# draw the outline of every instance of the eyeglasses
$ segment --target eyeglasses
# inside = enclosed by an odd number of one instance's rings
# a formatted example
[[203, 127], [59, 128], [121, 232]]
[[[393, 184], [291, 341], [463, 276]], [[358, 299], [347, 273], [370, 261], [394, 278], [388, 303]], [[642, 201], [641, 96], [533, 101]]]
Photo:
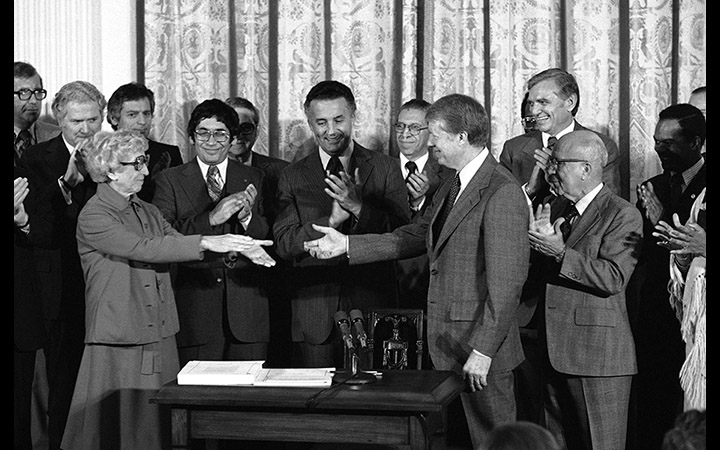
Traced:
[[124, 162], [120, 161], [119, 163], [124, 166], [128, 166], [130, 165], [134, 166], [135, 170], [139, 172], [145, 166], [149, 165], [150, 157], [149, 155], [139, 155], [134, 161], [130, 162]]
[[395, 133], [401, 134], [405, 131], [406, 127], [411, 135], [416, 136], [423, 130], [427, 129], [429, 127], [422, 127], [418, 124], [407, 125], [399, 122], [394, 124]]
[[37, 100], [41, 100], [47, 97], [47, 91], [44, 89], [39, 89], [31, 90], [24, 88], [14, 92], [18, 97], [19, 99], [24, 101], [30, 99], [33, 94]]
[[563, 164], [577, 162], [581, 162], [586, 163], [590, 162], [590, 161], [583, 159], [557, 159], [553, 157], [549, 157], [551, 158], [548, 158], [547, 166], [555, 169], [559, 169]]
[[200, 130], [196, 130], [195, 134], [198, 140], [199, 141], [204, 142], [209, 141], [211, 135], [217, 143], [224, 143], [230, 139], [230, 135], [227, 131], [223, 130], [214, 130], [214, 131], [202, 129]]
[[244, 135], [249, 135], [254, 133], [256, 129], [256, 125], [250, 122], [246, 122], [244, 123], [240, 123], [239, 128], [240, 133]]
[[536, 121], [535, 117], [530, 116], [526, 116], [521, 119], [522, 127], [530, 129], [534, 129], [536, 125]]

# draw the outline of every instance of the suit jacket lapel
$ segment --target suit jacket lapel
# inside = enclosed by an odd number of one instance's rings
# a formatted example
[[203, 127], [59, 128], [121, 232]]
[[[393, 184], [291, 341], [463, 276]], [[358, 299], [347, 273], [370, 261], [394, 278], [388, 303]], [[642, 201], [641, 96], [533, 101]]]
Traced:
[[590, 231], [601, 218], [601, 212], [605, 210], [608, 202], [609, 196], [611, 192], [606, 184], [597, 195], [590, 203], [583, 213], [572, 227], [566, 243], [567, 247], [572, 247]]
[[182, 188], [194, 209], [199, 213], [205, 211], [211, 203], [211, 199], [207, 191], [207, 187], [198, 163], [197, 159], [193, 158], [190, 163], [183, 166], [180, 179]]
[[354, 177], [356, 167], [359, 172], [359, 179], [355, 181], [363, 188], [367, 182], [374, 167], [368, 162], [372, 157], [368, 150], [356, 143], [355, 142], [349, 170], [351, 171], [350, 175]]
[[[479, 203], [482, 198], [482, 192], [489, 184], [494, 167], [497, 163], [490, 153], [488, 154], [483, 163], [468, 184], [466, 188], [462, 190], [445, 223], [437, 239], [433, 244], [433, 253], [436, 257], [440, 250], [449, 237], [455, 230], [466, 215]], [[430, 224], [431, 230], [438, 214], [443, 205], [439, 205], [433, 213], [433, 217]], [[445, 202], [450, 183], [446, 183], [442, 191], [444, 194], [442, 198], [442, 204]]]

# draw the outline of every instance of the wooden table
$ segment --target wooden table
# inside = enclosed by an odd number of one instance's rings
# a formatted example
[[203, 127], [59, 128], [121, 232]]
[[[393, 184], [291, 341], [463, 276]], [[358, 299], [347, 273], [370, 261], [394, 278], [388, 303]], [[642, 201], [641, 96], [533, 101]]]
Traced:
[[[363, 385], [342, 385], [323, 392], [322, 388], [178, 385], [176, 381], [165, 384], [151, 401], [159, 404], [163, 415], [163, 431], [166, 448], [187, 448], [190, 439], [229, 439], [331, 443], [374, 443], [415, 450], [445, 449], [444, 431], [446, 427], [446, 408], [463, 390], [463, 381], [455, 372], [445, 371], [397, 370], [384, 372], [377, 382]], [[312, 406], [308, 406], [308, 400], [318, 393], [317, 402]]]

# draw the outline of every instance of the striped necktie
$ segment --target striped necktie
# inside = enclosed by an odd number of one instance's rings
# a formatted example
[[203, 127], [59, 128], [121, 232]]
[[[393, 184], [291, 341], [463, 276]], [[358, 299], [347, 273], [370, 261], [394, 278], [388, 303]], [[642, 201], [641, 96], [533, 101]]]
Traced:
[[19, 161], [25, 149], [32, 145], [32, 137], [30, 133], [27, 129], [24, 129], [19, 132], [15, 139], [14, 145], [15, 151], [15, 159], [16, 163]]
[[222, 196], [222, 189], [223, 191], [222, 181], [220, 177], [219, 170], [216, 165], [210, 165], [207, 172], [206, 180], [208, 192], [213, 202], [219, 201]]

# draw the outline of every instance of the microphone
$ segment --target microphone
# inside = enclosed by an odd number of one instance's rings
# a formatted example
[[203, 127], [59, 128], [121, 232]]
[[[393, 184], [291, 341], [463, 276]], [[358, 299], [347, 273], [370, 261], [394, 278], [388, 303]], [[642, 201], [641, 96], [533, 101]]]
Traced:
[[351, 334], [350, 329], [350, 324], [347, 313], [343, 311], [337, 311], [334, 316], [335, 321], [342, 334], [342, 338], [345, 343], [346, 347], [350, 350], [355, 350], [355, 348]]
[[360, 310], [356, 309], [350, 311], [350, 318], [352, 322], [355, 333], [360, 344], [360, 348], [367, 348], [367, 335], [364, 329], [364, 319], [362, 314]]

